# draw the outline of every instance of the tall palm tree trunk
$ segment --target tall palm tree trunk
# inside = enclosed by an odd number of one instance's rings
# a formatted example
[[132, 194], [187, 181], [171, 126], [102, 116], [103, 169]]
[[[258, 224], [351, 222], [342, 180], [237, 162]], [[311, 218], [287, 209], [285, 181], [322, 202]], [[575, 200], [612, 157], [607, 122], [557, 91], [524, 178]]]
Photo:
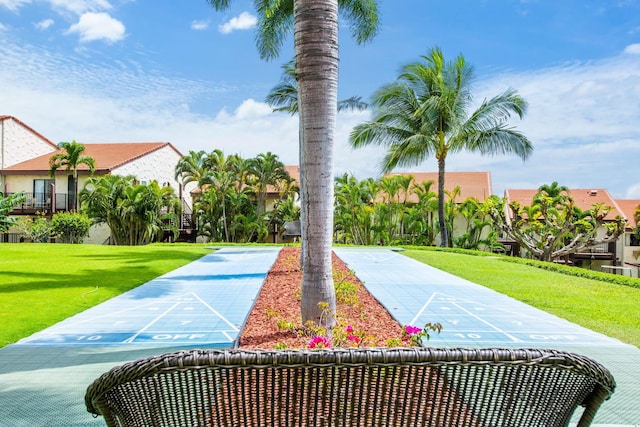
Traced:
[[441, 157], [437, 159], [438, 167], [438, 213], [439, 225], [441, 238], [440, 247], [448, 247], [449, 238], [446, 224], [445, 211], [445, 157]]
[[[329, 327], [335, 325], [335, 293], [333, 285], [331, 260], [333, 219], [333, 149], [337, 110], [338, 58], [338, 0], [294, 0], [294, 30], [296, 61], [300, 104], [301, 142], [302, 195], [304, 224], [302, 230], [304, 240], [302, 299], [301, 312], [303, 322], [311, 321]], [[325, 303], [324, 308], [318, 303]]]

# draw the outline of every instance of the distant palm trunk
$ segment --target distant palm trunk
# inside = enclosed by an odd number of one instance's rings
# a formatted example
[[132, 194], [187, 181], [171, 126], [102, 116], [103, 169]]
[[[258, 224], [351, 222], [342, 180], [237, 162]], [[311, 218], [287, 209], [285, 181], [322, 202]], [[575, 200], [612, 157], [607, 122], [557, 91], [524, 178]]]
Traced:
[[[303, 263], [302, 305], [301, 309], [303, 322], [310, 321], [330, 327], [335, 323], [335, 293], [333, 285], [331, 261], [333, 219], [333, 149], [337, 110], [338, 58], [338, 0], [295, 0], [294, 5], [294, 29], [301, 130], [301, 172], [303, 176], [301, 189], [304, 215], [302, 229], [304, 245]], [[318, 302], [327, 303], [324, 309], [318, 306]]]
[[444, 157], [437, 159], [438, 167], [438, 214], [440, 234], [441, 239], [440, 244], [441, 247], [449, 247], [449, 240], [448, 231], [446, 226], [445, 209], [445, 161]]

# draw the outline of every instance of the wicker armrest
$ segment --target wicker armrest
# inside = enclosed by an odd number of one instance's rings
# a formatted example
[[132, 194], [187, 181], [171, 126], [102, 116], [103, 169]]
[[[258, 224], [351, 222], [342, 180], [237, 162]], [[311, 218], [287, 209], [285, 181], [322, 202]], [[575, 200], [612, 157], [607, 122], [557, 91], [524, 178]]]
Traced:
[[581, 405], [585, 407], [579, 426], [589, 426], [599, 406], [614, 392], [615, 382], [609, 371], [593, 360], [576, 354], [555, 350], [525, 349], [491, 349], [378, 348], [274, 351], [222, 350], [197, 350], [172, 353], [131, 362], [107, 372], [89, 386], [85, 398], [88, 411], [96, 415], [103, 415], [109, 426], [418, 426], [566, 426], [576, 408]]

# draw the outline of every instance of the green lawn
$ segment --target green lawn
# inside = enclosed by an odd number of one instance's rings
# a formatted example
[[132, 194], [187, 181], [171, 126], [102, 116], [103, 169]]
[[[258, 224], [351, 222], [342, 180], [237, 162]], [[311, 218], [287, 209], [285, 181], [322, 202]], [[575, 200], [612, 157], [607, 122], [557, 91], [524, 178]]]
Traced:
[[402, 253], [405, 255], [445, 271], [492, 289], [543, 310], [590, 329], [640, 347], [640, 288], [627, 286], [553, 272], [530, 266], [511, 262], [500, 257], [475, 256], [457, 253], [431, 250], [411, 249]]
[[31, 244], [0, 244], [0, 343], [0, 348], [100, 303], [211, 252], [203, 246], [197, 245], [102, 246], [96, 245]]

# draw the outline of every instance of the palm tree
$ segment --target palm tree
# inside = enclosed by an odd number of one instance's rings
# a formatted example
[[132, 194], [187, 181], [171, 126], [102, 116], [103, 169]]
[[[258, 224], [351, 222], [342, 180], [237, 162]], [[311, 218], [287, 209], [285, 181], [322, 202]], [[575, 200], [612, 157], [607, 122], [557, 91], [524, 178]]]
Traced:
[[253, 188], [256, 195], [256, 201], [257, 205], [256, 210], [257, 216], [261, 216], [266, 208], [266, 201], [268, 186], [272, 186], [279, 190], [286, 182], [292, 180], [284, 165], [279, 159], [277, 155], [270, 152], [260, 154], [254, 158], [248, 160], [247, 164], [249, 177], [249, 181]]
[[205, 184], [210, 183], [210, 170], [208, 167], [209, 160], [213, 154], [207, 154], [203, 149], [197, 152], [190, 150], [187, 156], [181, 157], [175, 168], [175, 179], [180, 180], [183, 186], [194, 181], [201, 189]]
[[[332, 276], [331, 249], [333, 226], [333, 145], [335, 134], [338, 73], [338, 0], [283, 0], [275, 2], [268, 0], [254, 0], [259, 16], [258, 50], [263, 58], [275, 58], [293, 23], [300, 117], [300, 124], [301, 192], [304, 208], [302, 229], [303, 249], [303, 275], [301, 313], [303, 322], [311, 321], [331, 328], [335, 322], [335, 293]], [[341, 0], [342, 12], [352, 23], [351, 30], [358, 42], [366, 42], [374, 36], [378, 29], [377, 6], [375, 0]], [[213, 7], [219, 10], [227, 8], [231, 0], [208, 0]], [[326, 303], [326, 308], [321, 307], [319, 303]]]
[[69, 204], [73, 211], [77, 211], [78, 205], [77, 201], [78, 189], [78, 181], [77, 172], [78, 166], [83, 164], [88, 166], [90, 175], [95, 171], [95, 160], [91, 157], [84, 154], [86, 147], [74, 140], [71, 142], [60, 142], [58, 145], [63, 151], [53, 154], [49, 160], [51, 178], [55, 178], [55, 172], [60, 168], [64, 167], [67, 172], [71, 172], [73, 177], [73, 188], [68, 190], [69, 195], [73, 195], [73, 199]]
[[508, 126], [507, 121], [513, 112], [522, 118], [528, 104], [514, 90], [510, 89], [489, 100], [484, 100], [476, 110], [467, 114], [472, 102], [471, 85], [473, 70], [461, 54], [453, 62], [446, 62], [440, 49], [435, 47], [419, 61], [403, 67], [397, 81], [383, 86], [374, 93], [372, 103], [375, 109], [372, 121], [356, 126], [350, 136], [350, 144], [355, 148], [370, 145], [380, 145], [388, 147], [382, 166], [385, 173], [399, 166], [414, 166], [421, 163], [430, 156], [434, 156], [438, 164], [438, 209], [441, 246], [447, 247], [449, 238], [446, 227], [444, 205], [445, 163], [448, 154], [466, 150], [485, 155], [513, 153], [526, 160], [533, 149], [531, 142], [521, 133]]

